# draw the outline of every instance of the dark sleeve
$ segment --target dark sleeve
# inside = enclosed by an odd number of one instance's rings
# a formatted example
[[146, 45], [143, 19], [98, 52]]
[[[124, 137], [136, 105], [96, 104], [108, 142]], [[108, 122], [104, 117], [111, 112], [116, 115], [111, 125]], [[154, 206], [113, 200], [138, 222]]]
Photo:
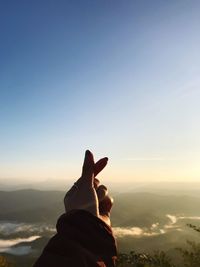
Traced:
[[33, 267], [95, 267], [99, 266], [106, 267], [111, 267], [115, 266], [116, 252], [116, 244], [110, 227], [101, 220], [88, 212], [81, 210], [75, 210], [63, 215], [58, 219], [56, 229], [57, 227], [57, 234], [51, 238], [41, 255], [34, 265]]

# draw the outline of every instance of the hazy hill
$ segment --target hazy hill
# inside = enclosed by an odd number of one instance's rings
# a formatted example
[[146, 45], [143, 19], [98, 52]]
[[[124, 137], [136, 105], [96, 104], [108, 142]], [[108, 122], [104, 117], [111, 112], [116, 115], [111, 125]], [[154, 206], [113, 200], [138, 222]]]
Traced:
[[[185, 214], [189, 216], [196, 216], [200, 214], [200, 198], [189, 196], [161, 195], [149, 193], [125, 193], [121, 194], [115, 195], [114, 205], [112, 213], [113, 226], [137, 226], [141, 227], [145, 226], [149, 226], [158, 221], [164, 224], [167, 222], [166, 214]], [[12, 191], [8, 192], [0, 191], [0, 220], [11, 220], [27, 222], [43, 222], [45, 221], [54, 222], [60, 214], [64, 212], [63, 200], [65, 193], [61, 191], [50, 191], [28, 190], [20, 190], [18, 191]]]
[[163, 220], [160, 222], [166, 223], [167, 219], [165, 216], [167, 214], [185, 214], [193, 216], [200, 214], [200, 198], [196, 197], [186, 196], [165, 195], [160, 195], [149, 193], [124, 193], [116, 196], [114, 205], [112, 213], [113, 225], [128, 226], [133, 226], [131, 225], [140, 226], [149, 226], [158, 221]]
[[[171, 194], [176, 195], [183, 195], [183, 194], [187, 195], [200, 197], [200, 182], [149, 182], [151, 183], [145, 182], [114, 182], [106, 180], [106, 184], [112, 193], [114, 192], [123, 193], [128, 193], [145, 192], [167, 195]], [[9, 191], [20, 190], [29, 188], [38, 190], [49, 191], [58, 191], [56, 190], [62, 191], [62, 190], [66, 191], [73, 184], [74, 180], [66, 179], [68, 180], [62, 179], [56, 179], [50, 178], [43, 181], [39, 181], [31, 179], [13, 179], [11, 178], [7, 179], [0, 177], [0, 186], [1, 190], [5, 191]]]
[[28, 222], [34, 222], [39, 221], [37, 222], [43, 221], [54, 222], [60, 214], [64, 212], [63, 200], [65, 193], [61, 191], [50, 191], [28, 190], [20, 190], [18, 191], [12, 191], [8, 192], [0, 191], [0, 220], [9, 220]]
[[0, 208], [1, 212], [11, 211], [18, 211], [26, 209], [41, 207], [45, 207], [50, 206], [57, 202], [62, 201], [64, 197], [64, 192], [60, 191], [44, 191], [28, 189], [29, 190], [20, 190], [7, 192], [3, 191], [0, 191]]

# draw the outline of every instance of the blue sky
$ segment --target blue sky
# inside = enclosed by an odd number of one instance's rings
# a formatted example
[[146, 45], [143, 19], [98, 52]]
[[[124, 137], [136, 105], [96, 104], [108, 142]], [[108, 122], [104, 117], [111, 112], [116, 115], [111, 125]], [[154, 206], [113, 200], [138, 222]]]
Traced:
[[138, 1], [109, 1], [105, 0], [77, 1], [12, 1], [0, 2], [0, 30], [1, 34], [0, 51], [0, 151], [0, 178], [32, 178], [39, 180], [48, 178], [67, 179], [79, 175], [84, 150], [90, 148], [97, 157], [106, 156], [110, 157], [110, 165], [103, 174], [113, 181], [183, 181], [198, 180], [200, 176], [199, 160], [200, 156], [200, 126], [199, 122], [200, 112], [200, 55], [199, 51], [200, 43], [200, 5], [199, 1]]

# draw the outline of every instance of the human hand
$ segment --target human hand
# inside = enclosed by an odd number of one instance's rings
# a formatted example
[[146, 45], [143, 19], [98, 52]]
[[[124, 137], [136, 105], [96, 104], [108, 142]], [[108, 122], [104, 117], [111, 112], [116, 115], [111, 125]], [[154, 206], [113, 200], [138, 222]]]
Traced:
[[85, 153], [85, 157], [82, 170], [82, 175], [72, 187], [66, 194], [64, 199], [64, 203], [66, 212], [76, 209], [80, 209], [85, 210], [91, 213], [101, 219], [110, 226], [110, 212], [113, 204], [113, 200], [108, 194], [107, 188], [103, 185], [98, 185], [101, 183], [95, 178], [97, 174], [102, 171], [107, 164], [108, 158], [103, 158], [95, 163], [93, 155], [88, 149]]

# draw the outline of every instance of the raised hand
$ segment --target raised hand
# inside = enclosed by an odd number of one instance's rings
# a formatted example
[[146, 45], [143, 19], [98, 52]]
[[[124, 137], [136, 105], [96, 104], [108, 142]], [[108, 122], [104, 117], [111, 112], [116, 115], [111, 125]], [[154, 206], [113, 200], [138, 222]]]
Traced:
[[88, 149], [85, 153], [85, 157], [82, 170], [82, 175], [67, 193], [64, 199], [65, 208], [66, 212], [76, 209], [80, 209], [85, 210], [100, 218], [106, 223], [110, 225], [110, 211], [112, 207], [113, 200], [108, 194], [108, 190], [104, 185], [100, 185], [100, 181], [95, 178], [104, 168], [107, 164], [108, 160], [106, 157], [101, 159], [95, 163], [93, 155]]

